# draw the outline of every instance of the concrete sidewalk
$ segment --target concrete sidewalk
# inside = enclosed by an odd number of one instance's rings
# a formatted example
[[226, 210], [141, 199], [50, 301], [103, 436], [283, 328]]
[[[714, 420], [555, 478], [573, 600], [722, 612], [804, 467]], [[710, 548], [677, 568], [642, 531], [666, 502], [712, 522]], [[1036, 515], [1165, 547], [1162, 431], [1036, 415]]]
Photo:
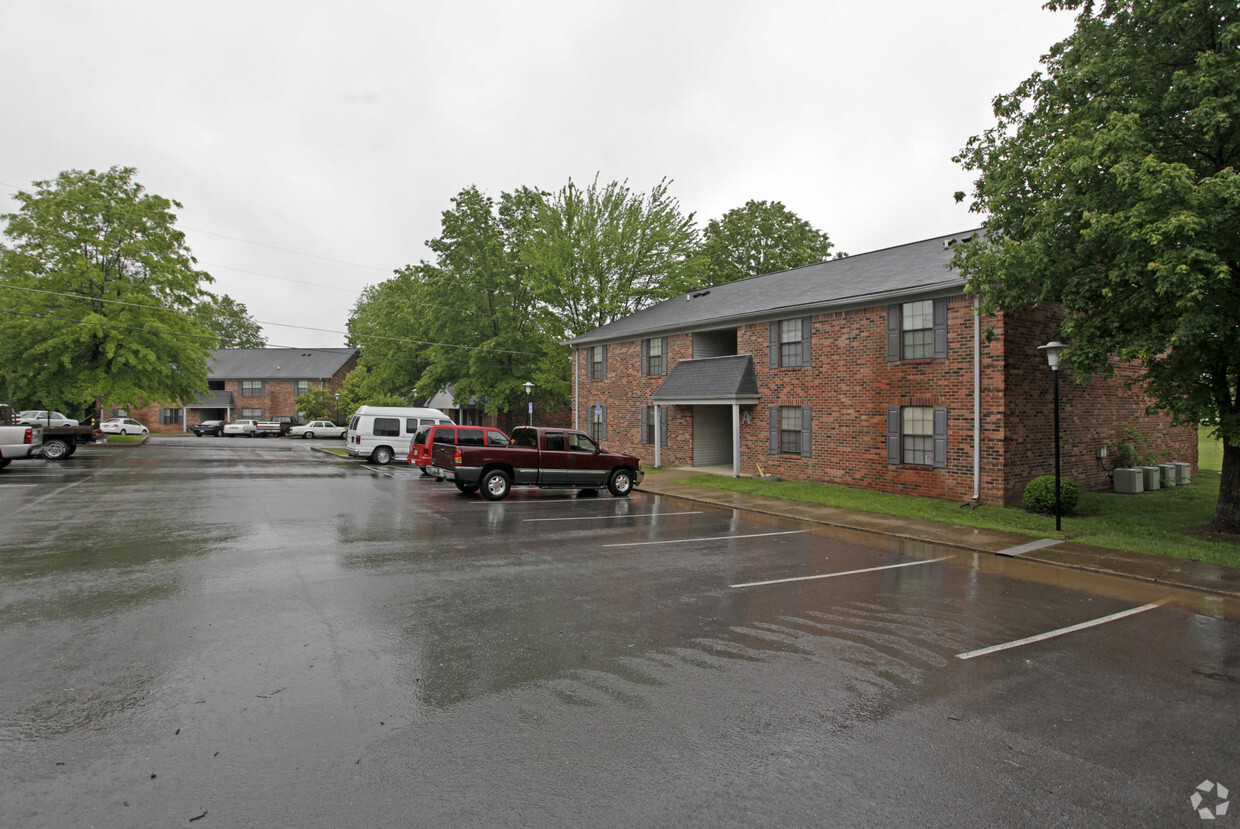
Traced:
[[637, 492], [663, 495], [731, 509], [738, 509], [904, 538], [915, 539], [977, 552], [1017, 556], [1022, 559], [1058, 566], [1127, 577], [1172, 586], [1240, 598], [1240, 569], [1224, 566], [1093, 546], [1075, 542], [1033, 538], [1026, 535], [952, 525], [797, 502], [773, 497], [720, 491], [691, 485], [685, 481], [702, 473], [691, 469], [664, 469], [646, 475]]

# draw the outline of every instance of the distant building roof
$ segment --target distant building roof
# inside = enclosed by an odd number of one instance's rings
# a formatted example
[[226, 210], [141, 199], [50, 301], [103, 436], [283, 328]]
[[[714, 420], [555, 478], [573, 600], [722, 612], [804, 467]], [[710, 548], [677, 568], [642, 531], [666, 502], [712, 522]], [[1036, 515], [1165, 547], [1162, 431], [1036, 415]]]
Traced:
[[965, 281], [946, 267], [953, 254], [950, 244], [970, 238], [976, 229], [963, 232], [705, 288], [672, 298], [570, 339], [569, 344], [578, 346], [690, 331], [702, 331], [760, 321], [890, 301], [921, 294], [961, 292]]
[[326, 379], [334, 376], [358, 351], [354, 348], [265, 348], [261, 349], [220, 349], [212, 351], [208, 366], [208, 377], [214, 379]]

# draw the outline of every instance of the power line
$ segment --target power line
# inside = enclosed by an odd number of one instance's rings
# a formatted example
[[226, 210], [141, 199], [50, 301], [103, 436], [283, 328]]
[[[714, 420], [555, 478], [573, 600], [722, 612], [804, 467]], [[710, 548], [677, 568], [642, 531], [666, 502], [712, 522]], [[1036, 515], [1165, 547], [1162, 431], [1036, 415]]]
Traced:
[[[257, 320], [254, 321], [265, 326], [271, 326], [309, 330], [322, 333], [330, 333], [356, 337], [419, 345], [472, 350], [486, 350], [492, 353], [501, 353], [528, 356], [541, 356], [536, 352], [530, 352], [501, 349], [484, 349], [479, 346], [461, 345], [361, 333], [355, 334], [336, 330]], [[156, 305], [146, 305], [118, 300], [99, 298], [12, 285], [0, 284], [0, 288], [4, 288], [62, 297], [70, 299], [134, 307], [150, 310], [159, 310], [174, 313], [183, 313], [179, 310]], [[51, 319], [69, 319], [57, 317], [45, 317]], [[40, 316], [29, 314], [20, 314], [26, 316]], [[134, 330], [148, 330], [138, 328]]]
[[[388, 273], [395, 269], [385, 268], [321, 255], [228, 235], [193, 227], [186, 225], [181, 225], [182, 229], [191, 230], [195, 232], [298, 255], [351, 266]], [[92, 206], [89, 202], [79, 199], [75, 199], [64, 193], [57, 193], [58, 197], [71, 201], [86, 207]], [[8, 187], [19, 193], [24, 192], [31, 192], [20, 186], [5, 182], [0, 182], [0, 186]], [[139, 215], [121, 208], [117, 208], [113, 203], [113, 210], [120, 213], [127, 213], [132, 216]], [[148, 196], [160, 198], [170, 202], [174, 200], [148, 192]], [[172, 214], [175, 220], [177, 214]]]

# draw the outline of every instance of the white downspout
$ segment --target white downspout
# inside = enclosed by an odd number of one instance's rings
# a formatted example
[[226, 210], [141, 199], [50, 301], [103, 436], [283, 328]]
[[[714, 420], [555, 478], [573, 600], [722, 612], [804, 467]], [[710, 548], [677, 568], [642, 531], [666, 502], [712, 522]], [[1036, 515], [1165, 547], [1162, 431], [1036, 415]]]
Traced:
[[981, 400], [981, 326], [979, 308], [979, 299], [975, 297], [974, 304], [974, 387], [973, 446], [974, 476], [973, 503], [980, 503], [981, 473], [981, 433], [982, 429], [981, 416], [982, 411]]
[[574, 346], [572, 349], [573, 371], [573, 390], [572, 413], [573, 429], [579, 429], [578, 406], [578, 399], [579, 389], [578, 382], [579, 348]]

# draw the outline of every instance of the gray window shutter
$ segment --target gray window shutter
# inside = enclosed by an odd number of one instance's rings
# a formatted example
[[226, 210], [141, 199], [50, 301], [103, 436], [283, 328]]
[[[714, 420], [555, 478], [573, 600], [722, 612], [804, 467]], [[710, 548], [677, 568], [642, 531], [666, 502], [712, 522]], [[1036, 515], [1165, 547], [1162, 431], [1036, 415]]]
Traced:
[[888, 464], [898, 465], [901, 461], [900, 450], [901, 412], [900, 407], [888, 407], [887, 412], [887, 460]]
[[668, 409], [666, 406], [659, 409], [659, 417], [660, 439], [662, 445], [667, 446], [669, 441], [668, 428]]
[[779, 367], [779, 331], [777, 322], [770, 322], [770, 355], [769, 364], [771, 368], [775, 368]]
[[780, 441], [779, 418], [779, 411], [778, 407], [771, 407], [769, 411], [770, 415], [770, 433], [769, 454], [774, 455], [778, 454]]
[[604, 345], [602, 354], [602, 371], [603, 375], [601, 379], [607, 379], [607, 368], [608, 350], [608, 346]]
[[647, 444], [648, 408], [650, 407], [642, 406], [640, 412], [640, 441], [643, 445]]
[[933, 301], [933, 358], [947, 358], [947, 299], [939, 299]]
[[898, 361], [900, 357], [900, 327], [901, 321], [900, 304], [887, 305], [887, 352], [886, 357], [887, 361]]
[[801, 447], [801, 456], [806, 457], [810, 457], [812, 448], [811, 435], [812, 437], [811, 422], [811, 407], [802, 407], [802, 424]]
[[648, 358], [649, 342], [646, 338], [641, 341], [641, 352], [640, 359], [641, 365], [640, 376], [645, 377], [648, 375]]
[[933, 467], [938, 468], [946, 468], [947, 464], [947, 409], [942, 407], [935, 407], [933, 414]]
[[804, 317], [802, 320], [802, 329], [801, 366], [808, 366], [812, 365], [812, 350], [811, 346], [812, 334], [812, 317]]
[[599, 440], [603, 441], [607, 440], [607, 407], [601, 407], [601, 422], [599, 432]]
[[664, 375], [668, 374], [670, 367], [670, 356], [668, 350], [668, 339], [666, 336], [662, 338], [661, 346], [662, 358], [662, 374]]

